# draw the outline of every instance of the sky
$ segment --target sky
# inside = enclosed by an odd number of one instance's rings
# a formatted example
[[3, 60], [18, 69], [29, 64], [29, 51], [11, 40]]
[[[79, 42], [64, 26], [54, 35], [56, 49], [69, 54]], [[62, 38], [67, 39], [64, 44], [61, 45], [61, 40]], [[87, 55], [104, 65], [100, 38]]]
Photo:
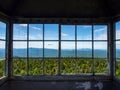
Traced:
[[[29, 26], [26, 25], [28, 24], [14, 24], [13, 29], [13, 40], [27, 40], [28, 37], [29, 39], [30, 40], [43, 40], [43, 34], [44, 32], [44, 40], [49, 40], [44, 43], [45, 48], [58, 49], [58, 42], [57, 40], [59, 40], [59, 25], [57, 24], [44, 24], [44, 29], [45, 31], [43, 32], [43, 24], [29, 24]], [[61, 25], [61, 40], [71, 40], [72, 41], [67, 41], [61, 41], [61, 49], [75, 49], [75, 42], [73, 41], [72, 40], [76, 40], [74, 39], [77, 38], [77, 40], [92, 40], [92, 26], [90, 25], [78, 25], [75, 27], [75, 25]], [[93, 27], [93, 31], [94, 35], [93, 36], [94, 40], [107, 40], [107, 26], [105, 25], [94, 25]], [[78, 42], [77, 43], [77, 49], [88, 48], [92, 49], [92, 45], [91, 41], [80, 41]], [[29, 47], [37, 48], [41, 48], [43, 47], [43, 43], [42, 41], [29, 41]], [[97, 49], [107, 49], [107, 43], [105, 42], [95, 42], [94, 44], [94, 48]], [[5, 39], [5, 33], [6, 25], [4, 23], [0, 22], [0, 39]], [[14, 41], [13, 46], [15, 48], [26, 48], [27, 46], [27, 42], [23, 41], [20, 42]], [[120, 22], [116, 23], [116, 37], [117, 39], [120, 38]], [[5, 46], [4, 42], [0, 41], [0, 48], [4, 48]], [[120, 48], [119, 41], [117, 44], [117, 48]], [[27, 32], [29, 33], [29, 37], [27, 36]], [[78, 36], [76, 37], [75, 37], [75, 33]], [[27, 28], [29, 28], [29, 31], [27, 31]], [[56, 41], [48, 41], [50, 40], [54, 40]], [[75, 28], [76, 28], [77, 31], [75, 31]]]
[[[120, 22], [117, 22], [116, 25], [116, 40], [120, 40]], [[116, 49], [120, 49], [120, 41], [117, 41], [116, 44]]]

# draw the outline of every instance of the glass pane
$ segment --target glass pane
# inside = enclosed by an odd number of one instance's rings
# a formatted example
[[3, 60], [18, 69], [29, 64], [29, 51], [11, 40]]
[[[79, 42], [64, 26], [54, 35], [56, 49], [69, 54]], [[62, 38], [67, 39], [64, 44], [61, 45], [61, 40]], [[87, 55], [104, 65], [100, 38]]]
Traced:
[[45, 58], [44, 61], [44, 75], [57, 75], [58, 73], [58, 58]]
[[45, 58], [44, 61], [44, 74], [47, 75], [57, 75], [58, 73], [58, 42], [54, 41], [56, 42], [48, 41], [50, 42], [45, 42], [44, 51]]
[[62, 56], [61, 63], [61, 74], [66, 75], [76, 74], [76, 70], [74, 69], [76, 69], [75, 64], [76, 66], [76, 60], [74, 59], [75, 57], [75, 42], [61, 42], [61, 58]]
[[116, 25], [116, 40], [119, 39], [120, 39], [120, 22], [117, 22]]
[[42, 62], [43, 52], [43, 43], [41, 42], [31, 41], [33, 42], [29, 42], [29, 75], [42, 75], [42, 71], [43, 73], [42, 68], [42, 66], [43, 62], [42, 64], [43, 60]]
[[13, 40], [27, 40], [27, 24], [13, 24]]
[[74, 58], [66, 57], [62, 57], [61, 60], [61, 74], [64, 75], [75, 75], [76, 73], [76, 59]]
[[62, 41], [61, 44], [61, 57], [75, 57], [75, 42], [68, 42], [70, 41], [66, 42]]
[[58, 40], [59, 31], [58, 33], [59, 29], [58, 24], [45, 24], [44, 27], [45, 31], [44, 29], [44, 35], [45, 33], [44, 38], [46, 40]]
[[100, 74], [104, 74], [102, 73], [106, 74], [109, 73], [107, 72], [109, 67], [108, 66], [107, 53], [108, 52], [107, 49], [107, 42], [94, 42], [94, 72]]
[[90, 25], [78, 25], [77, 28], [77, 40], [92, 40], [92, 26]]
[[0, 39], [6, 39], [6, 24], [0, 21]]
[[107, 40], [107, 25], [94, 25], [94, 31], [93, 29], [94, 33], [94, 40]]
[[61, 40], [75, 40], [75, 25], [62, 25], [61, 28]]
[[77, 42], [77, 57], [84, 58], [92, 58], [92, 42]]
[[27, 61], [26, 63], [27, 59], [27, 42], [19, 42], [15, 41], [17, 42], [13, 42], [13, 74], [16, 75], [26, 75], [27, 71], [26, 73], [27, 65]]
[[43, 57], [43, 42], [36, 41], [38, 42], [34, 41], [30, 41], [32, 42], [29, 42], [29, 58], [34, 58], [32, 57], [41, 58]]
[[43, 59], [41, 58], [37, 58], [33, 57], [35, 58], [31, 57], [33, 58], [29, 58], [29, 75], [42, 75], [43, 73], [43, 67], [42, 69], [43, 65], [42, 67], [43, 63]]
[[88, 73], [86, 74], [91, 73], [92, 73], [92, 58], [91, 60], [92, 56], [92, 42], [77, 42], [77, 58], [78, 58], [76, 67], [77, 69], [77, 73], [79, 74], [83, 74]]
[[0, 41], [0, 78], [4, 76], [5, 74], [5, 41]]
[[54, 58], [58, 57], [58, 42], [56, 41], [48, 41], [47, 43], [47, 40], [44, 44], [44, 53], [46, 59], [46, 57], [50, 58], [48, 57], [53, 58], [54, 56]]
[[29, 24], [29, 40], [42, 40], [43, 38], [43, 24]]
[[120, 78], [120, 41], [116, 41], [116, 77]]

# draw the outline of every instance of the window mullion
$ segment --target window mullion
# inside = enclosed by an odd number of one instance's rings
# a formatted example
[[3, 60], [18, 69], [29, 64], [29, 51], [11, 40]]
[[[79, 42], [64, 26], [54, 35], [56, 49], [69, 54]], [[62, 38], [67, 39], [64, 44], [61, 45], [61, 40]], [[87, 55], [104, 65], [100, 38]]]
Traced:
[[29, 75], [29, 24], [27, 24], [27, 75]]
[[59, 50], [59, 54], [58, 67], [58, 75], [61, 75], [61, 24], [59, 24], [59, 48], [58, 52]]
[[77, 64], [77, 59], [78, 61], [77, 56], [77, 25], [75, 25], [75, 71], [77, 75], [77, 66], [76, 68]]
[[95, 75], [94, 70], [94, 26], [92, 24], [92, 75], [94, 76]]
[[43, 58], [42, 67], [43, 71], [42, 74], [44, 75], [45, 74], [44, 70], [45, 62], [45, 57], [44, 59], [45, 55], [45, 51], [44, 49], [45, 45], [44, 47], [45, 43], [44, 45], [45, 42], [44, 37], [45, 39], [44, 35], [45, 37], [44, 33], [45, 35], [45, 25], [43, 23]]

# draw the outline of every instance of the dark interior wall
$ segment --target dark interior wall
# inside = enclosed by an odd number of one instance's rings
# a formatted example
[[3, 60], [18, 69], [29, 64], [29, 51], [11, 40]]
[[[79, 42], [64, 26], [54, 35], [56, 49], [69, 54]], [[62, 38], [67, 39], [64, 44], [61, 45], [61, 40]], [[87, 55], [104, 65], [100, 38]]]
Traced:
[[0, 3], [0, 12], [2, 12], [9, 16], [13, 18], [14, 17], [26, 17], [35, 18], [46, 17], [44, 18], [56, 17], [61, 18], [66, 17], [70, 18], [74, 17], [75, 18], [95, 18], [104, 17], [109, 18], [107, 17], [112, 17], [116, 16], [120, 14], [120, 9], [119, 11], [120, 5], [120, 0], [1, 0]]
[[14, 14], [16, 14], [16, 16], [17, 16], [21, 15], [19, 16], [32, 17], [84, 17], [82, 18], [87, 17], [98, 17], [106, 15], [106, 8], [104, 8], [104, 5], [103, 5], [101, 0], [97, 1], [96, 0], [92, 0], [92, 3], [91, 0], [87, 0], [87, 2], [82, 0], [73, 0], [75, 1], [69, 0], [56, 0], [58, 1], [54, 0], [49, 0], [51, 1], [46, 0], [40, 1], [41, 0], [37, 1], [37, 0], [33, 2], [32, 0], [27, 0], [23, 2], [21, 6], [20, 4], [21, 7], [17, 10], [16, 11]]

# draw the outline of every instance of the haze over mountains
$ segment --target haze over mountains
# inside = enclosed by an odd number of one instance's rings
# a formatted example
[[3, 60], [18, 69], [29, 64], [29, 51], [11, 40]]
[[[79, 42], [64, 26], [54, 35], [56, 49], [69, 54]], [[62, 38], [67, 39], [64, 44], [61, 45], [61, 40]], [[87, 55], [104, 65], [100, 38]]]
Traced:
[[[29, 48], [28, 52], [29, 50], [29, 57], [43, 57], [43, 49], [41, 48]], [[92, 49], [86, 49], [88, 48], [84, 49], [78, 49], [77, 51], [77, 56], [80, 57], [92, 57]], [[13, 49], [13, 56], [16, 57], [27, 57], [27, 49], [21, 48], [23, 49]], [[49, 49], [45, 48], [44, 51], [44, 56], [47, 57], [58, 57], [58, 55], [59, 51], [55, 49]], [[107, 56], [107, 51], [105, 50], [99, 49], [95, 49], [94, 52], [94, 57], [97, 58], [106, 58]], [[65, 49], [61, 50], [61, 56], [64, 57], [75, 57], [75, 53], [76, 53], [73, 49]], [[5, 50], [4, 49], [0, 49], [0, 58], [4, 58], [5, 54]], [[118, 52], [116, 54], [117, 58], [120, 58], [119, 53], [120, 55], [120, 50], [119, 49], [115, 52]]]

